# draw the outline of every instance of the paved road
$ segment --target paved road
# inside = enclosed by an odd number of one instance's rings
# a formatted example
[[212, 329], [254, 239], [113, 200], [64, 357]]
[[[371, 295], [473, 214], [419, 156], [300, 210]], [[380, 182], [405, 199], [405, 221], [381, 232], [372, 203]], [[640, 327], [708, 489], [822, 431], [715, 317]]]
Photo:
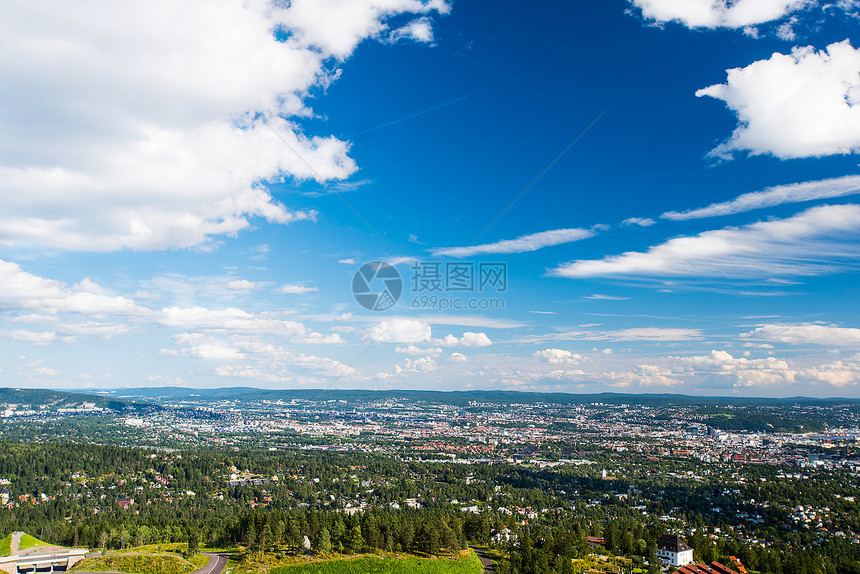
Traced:
[[481, 561], [483, 566], [483, 570], [484, 574], [495, 574], [494, 564], [488, 555], [483, 550], [479, 548], [474, 546], [470, 546], [476, 553]]
[[202, 568], [193, 574], [221, 574], [227, 563], [227, 557], [225, 554], [207, 553], [203, 553], [204, 555], [209, 556], [209, 562]]

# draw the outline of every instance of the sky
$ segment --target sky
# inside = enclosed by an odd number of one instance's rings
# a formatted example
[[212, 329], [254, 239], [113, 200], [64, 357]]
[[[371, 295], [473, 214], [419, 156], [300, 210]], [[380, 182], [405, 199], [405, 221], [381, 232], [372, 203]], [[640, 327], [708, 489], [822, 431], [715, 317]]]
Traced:
[[782, 397], [860, 397], [860, 33], [860, 0], [619, 0], [519, 3], [502, 0], [160, 0], [105, 3], [84, 2], [6, 2], [0, 9], [0, 386], [99, 390], [150, 386], [551, 391]]

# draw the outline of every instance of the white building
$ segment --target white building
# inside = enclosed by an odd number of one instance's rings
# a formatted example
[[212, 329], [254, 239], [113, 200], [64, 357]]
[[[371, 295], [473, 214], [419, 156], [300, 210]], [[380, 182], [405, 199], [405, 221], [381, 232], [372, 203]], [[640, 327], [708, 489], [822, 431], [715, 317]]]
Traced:
[[684, 566], [693, 562], [693, 549], [689, 546], [679, 537], [675, 535], [663, 535], [657, 542], [657, 554], [663, 563], [673, 566], [678, 567]]

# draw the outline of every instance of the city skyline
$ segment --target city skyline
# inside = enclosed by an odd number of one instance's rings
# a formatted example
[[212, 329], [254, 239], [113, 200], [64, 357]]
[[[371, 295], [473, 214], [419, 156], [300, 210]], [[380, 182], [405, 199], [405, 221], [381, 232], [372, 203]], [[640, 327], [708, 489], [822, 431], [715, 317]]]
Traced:
[[[89, 10], [59, 3], [51, 11], [20, 5], [3, 8], [0, 73], [0, 374], [6, 387], [46, 387], [83, 390], [149, 386], [469, 390], [489, 389], [579, 393], [611, 392], [764, 397], [860, 397], [860, 315], [857, 310], [860, 221], [860, 47], [856, 47], [860, 2], [629, 0], [582, 5], [398, 0], [301, 0], [287, 4], [217, 0], [118, 5]], [[359, 274], [381, 268], [391, 270], [382, 278]], [[389, 289], [382, 305], [372, 296]]]

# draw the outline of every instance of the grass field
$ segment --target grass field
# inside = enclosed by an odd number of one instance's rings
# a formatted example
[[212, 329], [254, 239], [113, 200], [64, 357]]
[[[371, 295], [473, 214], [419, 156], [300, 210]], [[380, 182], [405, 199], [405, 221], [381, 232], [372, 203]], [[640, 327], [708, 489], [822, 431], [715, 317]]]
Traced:
[[[18, 551], [39, 546], [50, 546], [50, 545], [28, 534], [22, 534]], [[0, 556], [9, 556], [11, 553], [11, 544], [12, 536], [11, 534], [0, 540]]]
[[26, 534], [22, 534], [20, 542], [19, 550], [24, 550], [35, 547], [40, 546], [52, 546], [30, 535], [25, 533]]
[[467, 557], [453, 560], [441, 558], [430, 559], [410, 556], [401, 558], [379, 557], [365, 556], [353, 559], [330, 560], [297, 565], [283, 566], [271, 570], [271, 574], [481, 574], [482, 570], [481, 562], [473, 552]]
[[208, 558], [200, 555], [193, 557], [192, 562], [174, 554], [117, 554], [96, 558], [87, 558], [76, 565], [72, 572], [123, 572], [129, 574], [185, 574], [196, 571], [206, 563]]
[[8, 556], [11, 552], [11, 534], [0, 540], [0, 557]]

